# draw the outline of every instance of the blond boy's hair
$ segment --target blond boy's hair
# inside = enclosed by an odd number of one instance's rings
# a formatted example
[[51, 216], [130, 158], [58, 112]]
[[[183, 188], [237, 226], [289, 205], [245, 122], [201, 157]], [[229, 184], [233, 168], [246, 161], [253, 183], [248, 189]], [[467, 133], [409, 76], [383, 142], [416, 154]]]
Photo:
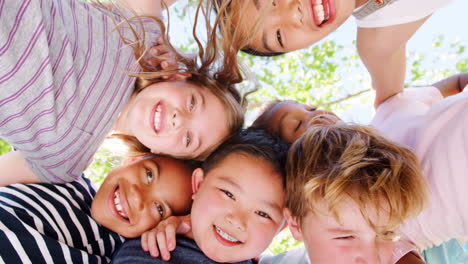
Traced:
[[[407, 148], [394, 143], [380, 135], [378, 131], [371, 128], [359, 125], [339, 124], [341, 125], [312, 127], [293, 144], [289, 153], [287, 165], [287, 188], [286, 207], [290, 209], [292, 216], [297, 218], [300, 224], [309, 211], [316, 212], [318, 203], [325, 200], [327, 207], [340, 224], [338, 206], [344, 198], [349, 197], [356, 202], [369, 225], [377, 231], [384, 230], [392, 230], [402, 223], [406, 218], [418, 215], [424, 206], [427, 197], [426, 190], [426, 183], [416, 156]], [[389, 220], [386, 226], [375, 226], [365, 212], [369, 209], [375, 209], [377, 213], [383, 210], [389, 211]]]

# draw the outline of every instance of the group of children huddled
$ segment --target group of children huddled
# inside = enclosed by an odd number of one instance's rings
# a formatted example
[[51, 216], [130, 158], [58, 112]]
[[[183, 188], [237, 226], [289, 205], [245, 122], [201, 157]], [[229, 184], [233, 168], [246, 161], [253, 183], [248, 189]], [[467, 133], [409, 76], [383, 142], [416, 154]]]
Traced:
[[[255, 0], [249, 1], [227, 0], [199, 1], [193, 35], [199, 47], [198, 59], [180, 54], [168, 41], [166, 29], [160, 17], [162, 10], [175, 1], [143, 0], [122, 0], [115, 3], [83, 2], [76, 0], [5, 1], [0, 7], [0, 92], [0, 136], [17, 150], [0, 156], [0, 252], [0, 262], [11, 263], [228, 263], [424, 263], [423, 251], [455, 238], [468, 238], [468, 206], [463, 195], [468, 167], [468, 94], [463, 92], [468, 83], [468, 73], [461, 73], [427, 87], [403, 89], [406, 42], [434, 11], [447, 4], [441, 0], [420, 1], [414, 0]], [[338, 27], [353, 14], [358, 20], [358, 51], [371, 76], [376, 95], [376, 115], [369, 126], [346, 123], [332, 112], [288, 100], [271, 102], [248, 128], [243, 128], [245, 100], [235, 88], [245, 77], [237, 57], [238, 50], [260, 56], [274, 56], [311, 45]], [[123, 165], [112, 170], [97, 191], [82, 173], [105, 137], [110, 134], [126, 142], [131, 154]], [[295, 239], [305, 242], [304, 247], [274, 256], [263, 254], [275, 236], [287, 225]], [[203, 47], [195, 29], [200, 18], [206, 23], [207, 43]], [[459, 254], [455, 263], [468, 262]], [[439, 263], [426, 257], [428, 263]]]

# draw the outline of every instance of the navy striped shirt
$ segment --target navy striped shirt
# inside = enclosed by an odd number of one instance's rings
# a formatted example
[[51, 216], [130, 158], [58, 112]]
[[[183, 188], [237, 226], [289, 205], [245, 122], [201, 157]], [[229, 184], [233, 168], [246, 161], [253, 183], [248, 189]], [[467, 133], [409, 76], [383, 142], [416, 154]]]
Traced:
[[0, 0], [0, 137], [12, 145], [23, 154], [29, 167], [44, 182], [64, 183], [78, 178], [91, 161], [93, 155], [111, 129], [119, 113], [133, 92], [134, 78], [127, 77], [126, 70], [136, 70], [135, 59], [131, 48], [123, 44], [115, 27], [113, 19], [119, 22], [119, 16], [93, 5], [76, 0]]
[[113, 253], [125, 241], [122, 237], [96, 223], [91, 216], [91, 203], [96, 193], [89, 180], [82, 177], [75, 182], [64, 184], [53, 184], [45, 183], [24, 185], [18, 184], [0, 188], [0, 262], [9, 263], [108, 263]]

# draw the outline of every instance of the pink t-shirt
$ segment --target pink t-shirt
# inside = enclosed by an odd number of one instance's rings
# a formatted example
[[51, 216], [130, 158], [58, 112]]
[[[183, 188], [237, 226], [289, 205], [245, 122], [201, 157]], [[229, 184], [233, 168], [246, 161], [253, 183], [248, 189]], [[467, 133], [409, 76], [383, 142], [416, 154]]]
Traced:
[[466, 189], [468, 182], [468, 92], [463, 93], [443, 99], [439, 91], [434, 87], [419, 88], [405, 89], [405, 91], [389, 99], [379, 106], [371, 125], [381, 131], [389, 138], [412, 149], [418, 157], [421, 163], [424, 175], [429, 185], [429, 204], [417, 218], [406, 221], [401, 228], [401, 232], [404, 239], [409, 239], [420, 251], [442, 243], [452, 238], [468, 237], [468, 193]]

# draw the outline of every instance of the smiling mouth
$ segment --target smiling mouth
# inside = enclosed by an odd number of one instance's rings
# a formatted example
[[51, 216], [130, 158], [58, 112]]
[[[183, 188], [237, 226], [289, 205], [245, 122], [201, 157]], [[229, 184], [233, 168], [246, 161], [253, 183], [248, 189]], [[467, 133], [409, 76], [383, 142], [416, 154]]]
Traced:
[[217, 238], [223, 245], [228, 246], [233, 246], [238, 245], [243, 243], [234, 237], [228, 234], [222, 230], [222, 229], [215, 225], [213, 225], [214, 230], [217, 235], [218, 235]]
[[154, 130], [157, 134], [160, 133], [161, 129], [162, 129], [163, 111], [162, 103], [160, 101], [156, 106], [156, 108], [154, 112], [153, 121], [152, 119]]
[[122, 206], [120, 199], [120, 196], [119, 187], [117, 187], [114, 193], [113, 198], [114, 196], [113, 202], [114, 200], [114, 206], [118, 214], [127, 221], [129, 221], [128, 215], [127, 213]]
[[313, 17], [314, 21], [317, 26], [321, 26], [328, 22], [330, 18], [330, 5], [329, 0], [311, 0], [312, 9]]

